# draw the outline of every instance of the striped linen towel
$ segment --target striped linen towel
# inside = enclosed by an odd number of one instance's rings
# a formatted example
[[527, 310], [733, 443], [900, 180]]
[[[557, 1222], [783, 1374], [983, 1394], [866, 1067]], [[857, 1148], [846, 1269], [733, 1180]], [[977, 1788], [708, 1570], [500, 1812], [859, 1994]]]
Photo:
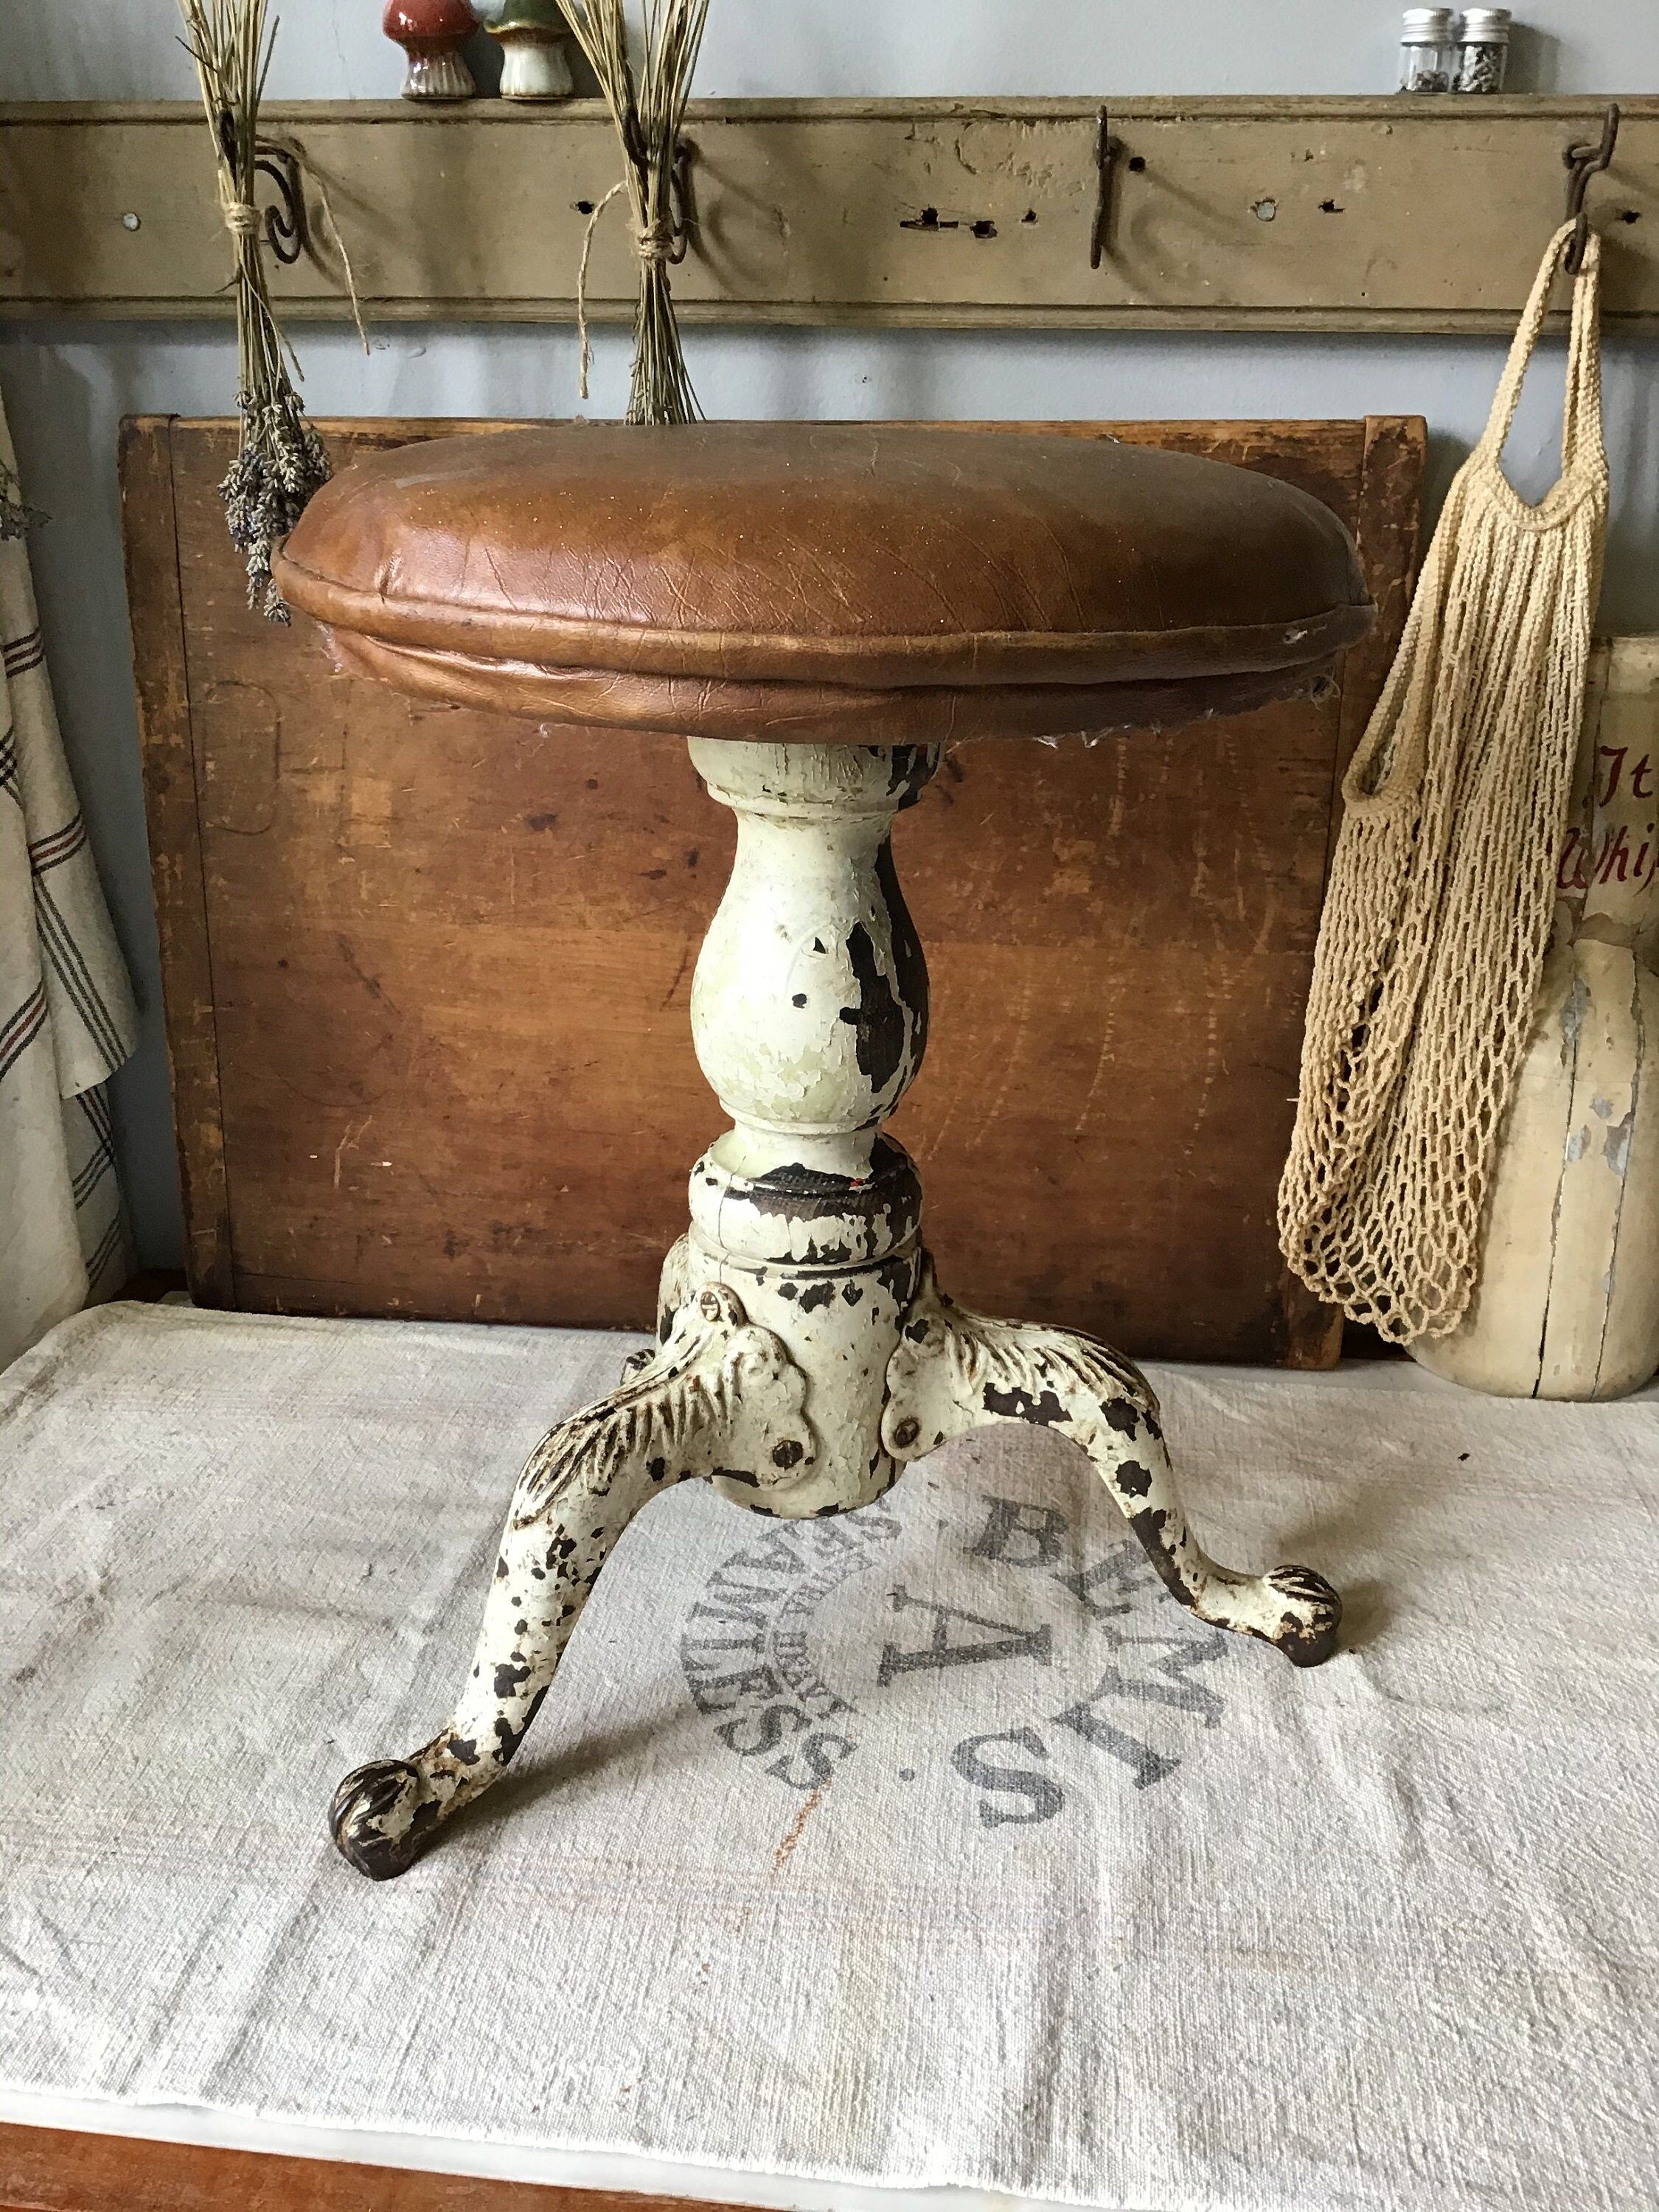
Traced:
[[[25, 542], [0, 528], [0, 1366], [82, 1304], [118, 1291], [131, 1270], [104, 1085], [134, 1048], [137, 1023], [130, 984], [92, 860], [86, 828], [61, 745]], [[0, 523], [20, 519], [14, 452], [0, 405]]]

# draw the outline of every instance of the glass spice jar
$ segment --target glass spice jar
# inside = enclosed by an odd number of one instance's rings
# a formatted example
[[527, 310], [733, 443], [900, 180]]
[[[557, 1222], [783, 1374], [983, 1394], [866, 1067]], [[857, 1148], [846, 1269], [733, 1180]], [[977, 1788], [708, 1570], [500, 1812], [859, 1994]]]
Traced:
[[1501, 8], [1468, 9], [1463, 14], [1460, 27], [1455, 89], [1461, 94], [1496, 94], [1503, 90], [1507, 64], [1512, 11]]
[[1451, 9], [1419, 7], [1405, 9], [1402, 21], [1399, 90], [1407, 94], [1425, 94], [1447, 92], [1452, 84], [1457, 52]]

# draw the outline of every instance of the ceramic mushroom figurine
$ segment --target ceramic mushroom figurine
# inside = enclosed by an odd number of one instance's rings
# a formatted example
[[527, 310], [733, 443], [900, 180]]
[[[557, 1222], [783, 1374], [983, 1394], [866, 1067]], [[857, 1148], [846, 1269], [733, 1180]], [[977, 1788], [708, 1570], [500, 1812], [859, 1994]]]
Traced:
[[408, 64], [401, 93], [405, 99], [428, 100], [461, 100], [474, 96], [477, 88], [461, 50], [477, 26], [476, 17], [465, 0], [387, 0], [382, 23], [386, 36], [404, 48]]
[[500, 91], [503, 98], [526, 100], [544, 100], [570, 97], [574, 87], [568, 52], [568, 32], [557, 0], [482, 0], [477, 11], [502, 49], [502, 67]]

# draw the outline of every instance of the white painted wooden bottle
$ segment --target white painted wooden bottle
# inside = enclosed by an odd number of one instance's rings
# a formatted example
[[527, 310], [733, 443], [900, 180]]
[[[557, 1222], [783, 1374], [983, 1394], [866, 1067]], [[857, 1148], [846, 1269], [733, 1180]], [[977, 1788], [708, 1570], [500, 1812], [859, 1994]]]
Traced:
[[1616, 1398], [1642, 1386], [1659, 1367], [1659, 636], [1599, 642], [1590, 666], [1586, 722], [1559, 875], [1556, 931], [1529, 1046], [1506, 1123], [1487, 1207], [1478, 1291], [1461, 1325], [1446, 1336], [1418, 1338], [1409, 1347], [1420, 1364], [1449, 1379], [1495, 1394], [1569, 1400]]

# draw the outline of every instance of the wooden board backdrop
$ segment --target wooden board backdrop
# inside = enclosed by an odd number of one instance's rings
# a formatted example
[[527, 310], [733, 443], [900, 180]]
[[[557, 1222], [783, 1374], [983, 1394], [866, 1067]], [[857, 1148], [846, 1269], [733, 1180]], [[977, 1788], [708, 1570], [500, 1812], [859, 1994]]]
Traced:
[[[568, 731], [428, 705], [332, 672], [308, 623], [285, 631], [248, 615], [215, 489], [234, 447], [228, 424], [147, 417], [126, 426], [122, 457], [131, 598], [192, 1290], [204, 1303], [257, 1310], [635, 1326], [649, 1321], [660, 1255], [683, 1227], [688, 1168], [723, 1121], [695, 1062], [687, 1025], [690, 972], [729, 866], [733, 830], [672, 740]], [[1384, 619], [1348, 661], [1340, 693], [1157, 738], [963, 744], [896, 832], [898, 861], [934, 979], [928, 1063], [894, 1124], [925, 1173], [928, 1234], [953, 1291], [992, 1309], [1091, 1327], [1138, 1353], [1316, 1365], [1335, 1359], [1340, 1331], [1288, 1279], [1275, 1248], [1273, 1194], [1291, 1122], [1300, 1030], [1340, 770], [1380, 685], [1410, 592], [1424, 442], [1420, 421], [1054, 425], [1242, 462], [1307, 487], [1353, 528]], [[334, 458], [480, 424], [380, 422], [324, 424]]]

